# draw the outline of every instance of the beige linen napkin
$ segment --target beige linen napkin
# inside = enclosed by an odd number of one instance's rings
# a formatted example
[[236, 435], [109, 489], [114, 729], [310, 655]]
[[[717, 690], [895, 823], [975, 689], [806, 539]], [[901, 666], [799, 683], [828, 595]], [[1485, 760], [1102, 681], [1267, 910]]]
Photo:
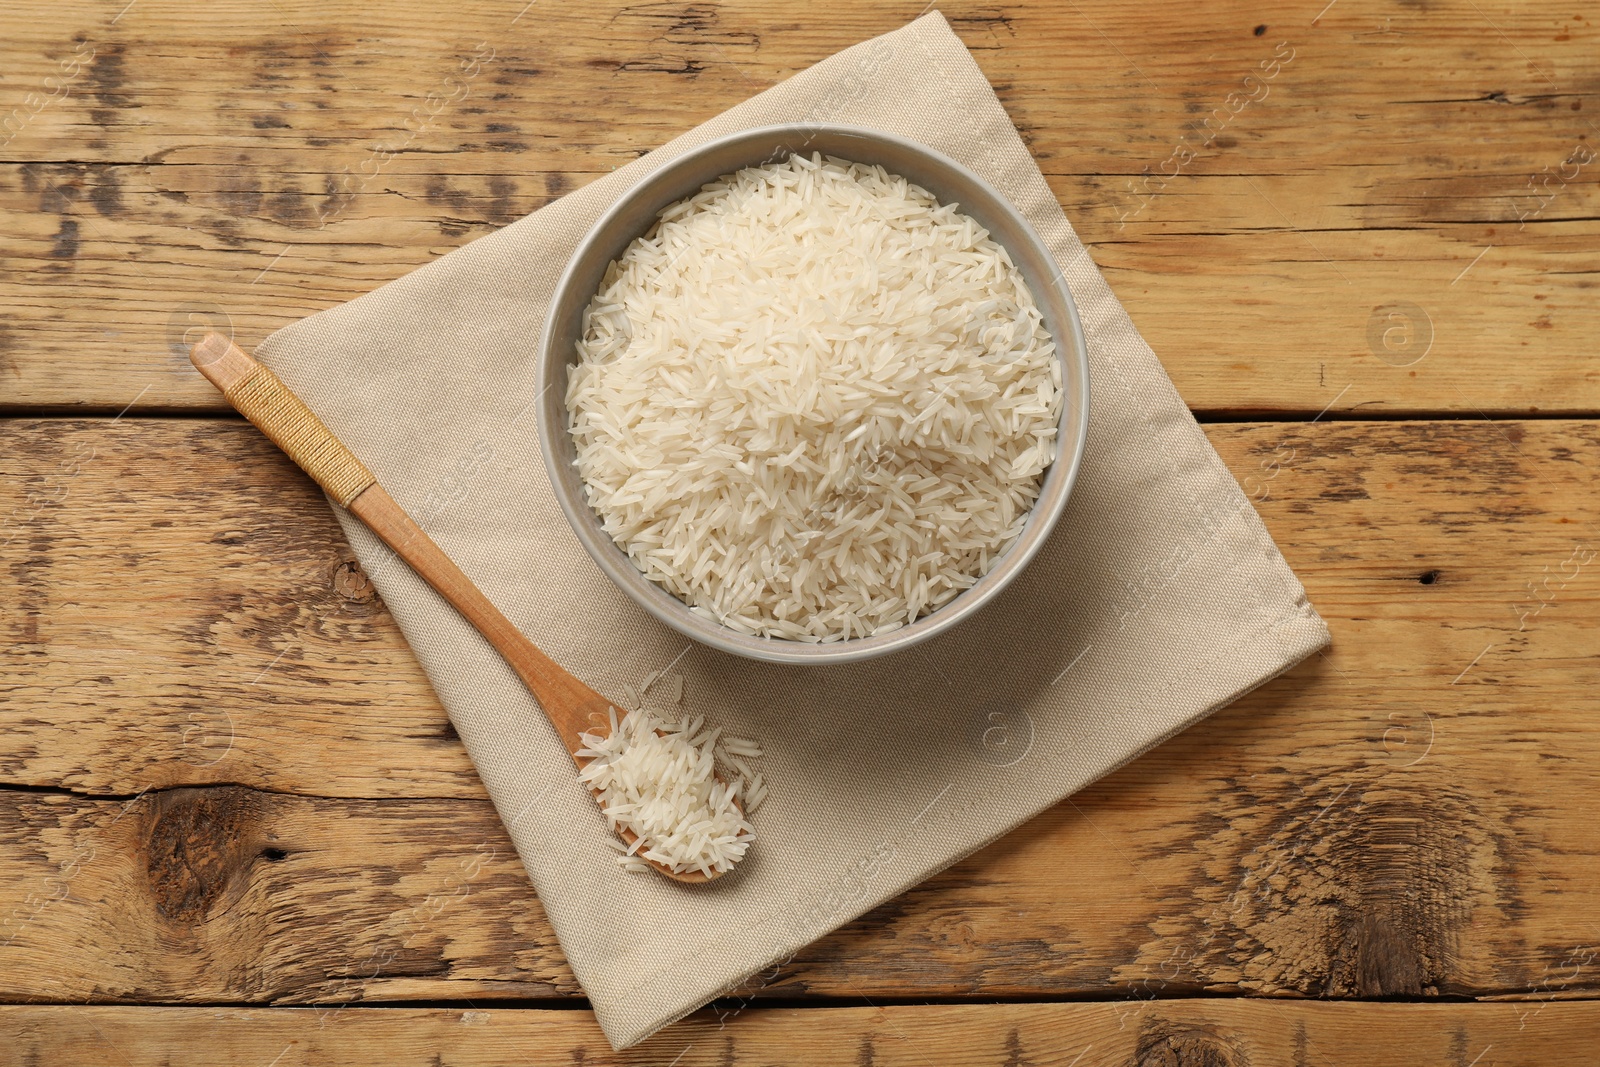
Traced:
[[[1325, 646], [1329, 635], [1259, 520], [1080, 243], [981, 72], [938, 13], [834, 56], [565, 198], [367, 295], [276, 332], [259, 351], [509, 617], [557, 660], [613, 699], [669, 666], [644, 703], [665, 709], [681, 675], [683, 707], [762, 745], [770, 797], [755, 819], [760, 842], [735, 874], [703, 888], [619, 870], [605, 823], [539, 709], [506, 665], [468, 625], [353, 518], [335, 513], [435, 687], [507, 826], [573, 968], [612, 1043], [627, 1047], [841, 924], [937, 872]], [[655, 622], [608, 582], [579, 546], [552, 498], [534, 437], [534, 347], [554, 283], [583, 232], [631, 183], [685, 149], [742, 128], [789, 121], [835, 121], [883, 128], [946, 152], [992, 182], [1021, 209], [1049, 244], [1079, 305], [1091, 351], [1093, 398], [1087, 457], [1066, 514], [1047, 546], [1007, 593], [966, 625], [908, 653], [844, 668], [812, 668], [755, 663], [705, 649]]]

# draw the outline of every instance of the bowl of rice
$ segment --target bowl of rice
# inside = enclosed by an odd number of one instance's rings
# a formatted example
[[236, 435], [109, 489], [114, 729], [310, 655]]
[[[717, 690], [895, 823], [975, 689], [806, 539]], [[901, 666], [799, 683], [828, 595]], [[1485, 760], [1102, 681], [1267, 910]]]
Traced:
[[969, 618], [1013, 580], [1044, 543], [1068, 499], [1086, 445], [1089, 393], [1087, 352], [1076, 309], [1056, 263], [1036, 232], [1004, 195], [957, 162], [916, 142], [866, 128], [793, 124], [743, 131], [689, 150], [636, 183], [583, 238], [553, 293], [539, 351], [537, 431], [554, 495], [582, 545], [611, 580], [656, 618], [698, 642], [774, 663], [838, 664], [903, 650]]

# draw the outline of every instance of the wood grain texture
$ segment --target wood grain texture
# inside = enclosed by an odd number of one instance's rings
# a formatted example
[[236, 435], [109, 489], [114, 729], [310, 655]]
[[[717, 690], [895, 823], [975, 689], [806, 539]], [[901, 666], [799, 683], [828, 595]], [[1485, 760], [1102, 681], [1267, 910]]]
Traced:
[[[1355, 997], [1593, 994], [1600, 932], [1598, 743], [1584, 713], [1600, 683], [1600, 541], [1591, 474], [1600, 458], [1600, 427], [1584, 421], [1220, 424], [1207, 428], [1331, 626], [1335, 646], [982, 852], [825, 939], [753, 984], [760, 997], [1113, 995], [1142, 999], [1200, 992]], [[353, 565], [324, 502], [309, 481], [242, 421], [121, 419], [0, 421], [2, 599], [10, 604], [0, 714], [7, 741], [0, 794], [0, 917], [9, 916], [0, 999], [278, 1002], [576, 996], [577, 990], [482, 788], [387, 615]], [[1126, 575], [1134, 592], [1156, 576]]]
[[763, 1064], [814, 1067], [991, 1067], [1002, 1064], [1035, 1067], [1305, 1067], [1336, 1064], [1531, 1067], [1587, 1062], [1600, 1020], [1600, 1004], [1580, 1003], [1394, 1005], [1182, 1000], [1152, 1005], [1094, 1003], [894, 1006], [796, 1010], [719, 1005], [673, 1025], [631, 1050], [611, 1052], [587, 1011], [495, 1010], [155, 1008], [0, 1007], [0, 1042], [10, 1047], [11, 1062], [48, 1067], [106, 1064], [118, 1067], [183, 1067], [220, 1062], [287, 1066], [380, 1063], [397, 1067], [416, 1065], [584, 1064], [594, 1067], [755, 1067]]
[[[1396, 7], [1376, 1], [1127, 6], [1106, 0], [1067, 4], [983, 1], [940, 5], [987, 75], [1097, 261], [1195, 410], [1218, 413], [1290, 411], [1580, 413], [1600, 412], [1600, 373], [1586, 356], [1600, 320], [1592, 291], [1600, 272], [1596, 28], [1583, 10], [1464, 0]], [[448, 12], [409, 0], [375, 9], [347, 0], [197, 7], [144, 0], [128, 10], [80, 1], [0, 12], [9, 61], [0, 108], [0, 205], [9, 235], [0, 287], [8, 312], [0, 338], [0, 405], [9, 410], [221, 409], [181, 351], [204, 327], [224, 326], [249, 348], [276, 327], [364, 292], [531, 211], [843, 47], [901, 25], [924, 8], [920, 1], [808, 8], [804, 17], [754, 1], [534, 6], [467, 0]]]

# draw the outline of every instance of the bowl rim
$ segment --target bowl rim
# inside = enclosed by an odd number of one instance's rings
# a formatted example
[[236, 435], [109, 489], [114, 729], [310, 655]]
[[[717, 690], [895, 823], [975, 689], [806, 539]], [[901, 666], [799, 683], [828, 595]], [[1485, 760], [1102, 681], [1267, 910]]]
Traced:
[[[1087, 345], [1077, 305], [1065, 280], [1065, 271], [1031, 223], [1014, 204], [990, 182], [946, 154], [920, 142], [874, 128], [845, 124], [804, 122], [761, 125], [717, 137], [677, 155], [632, 184], [586, 230], [571, 252], [548, 301], [536, 352], [535, 401], [538, 444], [554, 497], [578, 541], [610, 581], [653, 617], [695, 642], [758, 661], [821, 666], [857, 662], [908, 649], [956, 626], [994, 600], [1040, 552], [1064, 510], [1081, 469], [1087, 441], [1091, 397]], [[604, 531], [580, 484], [574, 500], [558, 464], [558, 438], [572, 447], [564, 417], [556, 426], [555, 409], [566, 415], [564, 387], [571, 354], [553, 352], [559, 311], [592, 249], [624, 215], [683, 170], [748, 140], [752, 145], [748, 160], [723, 173], [773, 160], [772, 140], [800, 139], [803, 144], [819, 136], [885, 142], [973, 185], [990, 199], [984, 207], [1006, 216], [1009, 223], [1053, 271], [1046, 287], [1065, 312], [1064, 322], [1052, 325], [1053, 315], [1044, 315], [1063, 369], [1063, 390], [1076, 387], [1078, 403], [1064, 402], [1059, 427], [1074, 429], [1070, 441], [1058, 436], [1058, 449], [1022, 531], [984, 576], [935, 610], [886, 634], [824, 642], [744, 635], [701, 614], [641, 572], [628, 555]], [[654, 204], [648, 218], [654, 220], [660, 210], [692, 193], [681, 193]], [[1017, 251], [990, 228], [990, 235], [1018, 259]], [[624, 249], [647, 230], [653, 221], [621, 245]], [[1044, 312], [1048, 299], [1036, 290], [1034, 296]], [[546, 399], [559, 382], [563, 396]]]

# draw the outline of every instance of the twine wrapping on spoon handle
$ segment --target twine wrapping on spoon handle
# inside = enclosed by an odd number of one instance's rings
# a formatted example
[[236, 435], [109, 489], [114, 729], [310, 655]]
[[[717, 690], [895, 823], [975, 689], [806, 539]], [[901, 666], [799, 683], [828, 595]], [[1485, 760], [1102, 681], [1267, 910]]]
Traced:
[[246, 355], [224, 336], [212, 332], [194, 347], [193, 363], [222, 390], [226, 399], [275, 443], [343, 508], [377, 479], [320, 420], [270, 369]]

